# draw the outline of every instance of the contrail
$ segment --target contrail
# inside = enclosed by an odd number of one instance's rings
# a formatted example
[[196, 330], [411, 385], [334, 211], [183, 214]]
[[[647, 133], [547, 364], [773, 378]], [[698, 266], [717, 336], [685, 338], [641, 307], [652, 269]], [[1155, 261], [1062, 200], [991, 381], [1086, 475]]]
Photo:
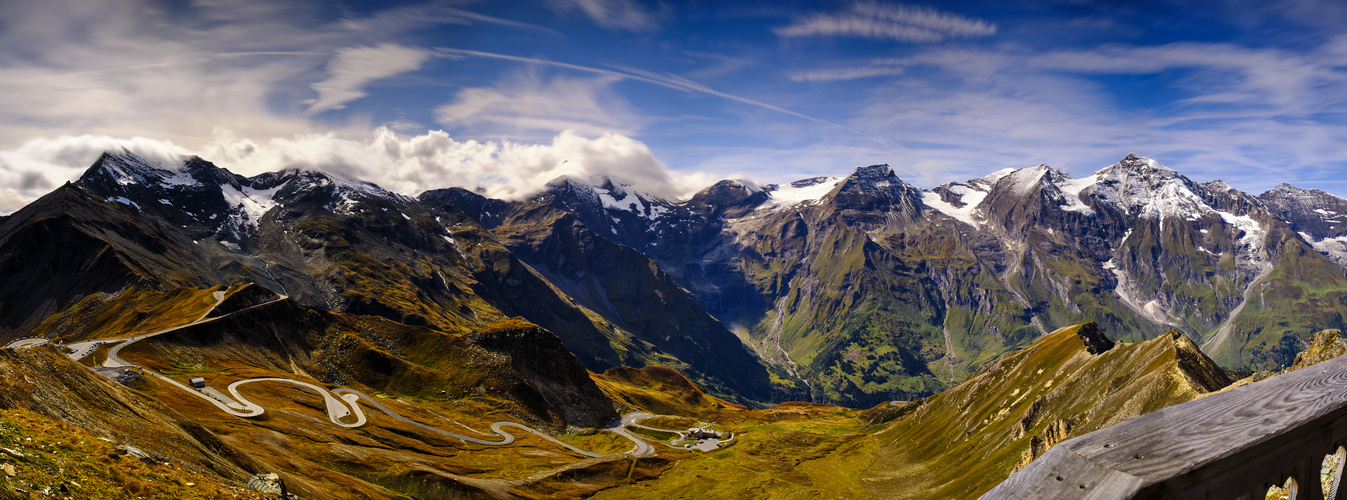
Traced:
[[645, 82], [677, 90], [707, 94], [786, 114], [819, 123], [836, 126], [836, 124], [777, 106], [715, 90], [686, 79], [643, 71], [619, 71], [585, 66], [543, 59], [454, 48], [438, 48], [437, 53], [449, 57], [481, 57], [545, 65], [565, 68]]

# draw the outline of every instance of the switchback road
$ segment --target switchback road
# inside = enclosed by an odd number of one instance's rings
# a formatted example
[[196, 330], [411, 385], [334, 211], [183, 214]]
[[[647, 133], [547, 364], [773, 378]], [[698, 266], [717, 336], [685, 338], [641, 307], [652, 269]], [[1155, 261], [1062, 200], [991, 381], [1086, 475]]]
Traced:
[[[587, 457], [601, 457], [606, 455], [583, 450], [557, 439], [546, 433], [519, 423], [504, 421], [492, 423], [490, 429], [501, 439], [491, 441], [438, 429], [407, 419], [369, 396], [349, 388], [340, 388], [330, 391], [316, 385], [287, 378], [270, 377], [240, 380], [232, 383], [227, 388], [233, 400], [218, 391], [195, 389], [149, 369], [129, 363], [118, 356], [122, 349], [136, 342], [189, 327], [219, 320], [241, 312], [284, 300], [289, 297], [281, 295], [277, 299], [212, 318], [206, 318], [225, 298], [225, 292], [218, 291], [213, 293], [217, 302], [197, 319], [190, 323], [145, 334], [75, 343], [68, 346], [75, 350], [70, 357], [77, 360], [91, 353], [101, 344], [116, 343], [109, 351], [103, 367], [135, 367], [147, 374], [209, 402], [227, 414], [243, 418], [260, 416], [266, 412], [265, 408], [245, 398], [239, 391], [239, 387], [245, 384], [264, 382], [288, 383], [316, 392], [324, 398], [327, 413], [331, 422], [344, 428], [356, 428], [367, 424], [368, 420], [357, 401], [362, 399], [368, 404], [395, 419], [422, 429], [476, 444], [495, 446], [511, 444], [517, 438], [503, 429], [513, 427]], [[619, 435], [633, 442], [633, 448], [624, 453], [637, 456], [654, 454], [654, 448], [647, 442], [626, 430], [624, 426], [655, 415], [647, 413], [632, 413], [610, 421], [605, 430]], [[343, 422], [354, 417], [354, 422]]]

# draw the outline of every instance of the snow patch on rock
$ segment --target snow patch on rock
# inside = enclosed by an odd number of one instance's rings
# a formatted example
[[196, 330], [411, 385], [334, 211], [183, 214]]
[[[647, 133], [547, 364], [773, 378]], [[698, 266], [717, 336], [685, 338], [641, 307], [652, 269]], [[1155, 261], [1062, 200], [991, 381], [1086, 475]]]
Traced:
[[138, 209], [140, 208], [138, 204], [125, 197], [117, 196], [108, 198], [108, 200], [111, 201], [127, 205], [132, 206]]
[[1327, 237], [1320, 239], [1313, 238], [1314, 236], [1304, 232], [1300, 232], [1299, 235], [1315, 250], [1326, 256], [1331, 260], [1347, 267], [1347, 236], [1331, 237]]
[[1239, 240], [1239, 244], [1246, 245], [1255, 250], [1261, 248], [1267, 233], [1257, 221], [1248, 216], [1236, 216], [1227, 212], [1216, 211], [1226, 223], [1234, 226], [1245, 234]]
[[1061, 207], [1065, 210], [1083, 213], [1087, 215], [1092, 215], [1096, 212], [1086, 205], [1080, 197], [1081, 193], [1086, 189], [1096, 185], [1102, 177], [1098, 172], [1089, 176], [1079, 179], [1067, 179], [1059, 183], [1058, 186], [1063, 195], [1064, 203]]
[[261, 190], [245, 186], [240, 189], [224, 183], [221, 187], [222, 194], [226, 202], [234, 213], [230, 215], [230, 219], [235, 229], [242, 230], [250, 229], [255, 230], [258, 224], [264, 215], [278, 204], [274, 198], [275, 194], [286, 184], [279, 185], [269, 189]]
[[769, 191], [769, 201], [763, 204], [764, 209], [803, 203], [815, 203], [833, 189], [844, 178], [834, 176], [830, 177], [808, 179], [794, 182], [776, 189]]
[[951, 217], [975, 227], [981, 227], [981, 223], [974, 218], [974, 212], [981, 201], [988, 193], [970, 190], [961, 200], [966, 204], [962, 207], [956, 207], [946, 202], [936, 193], [929, 191], [922, 191], [922, 201], [925, 205]]

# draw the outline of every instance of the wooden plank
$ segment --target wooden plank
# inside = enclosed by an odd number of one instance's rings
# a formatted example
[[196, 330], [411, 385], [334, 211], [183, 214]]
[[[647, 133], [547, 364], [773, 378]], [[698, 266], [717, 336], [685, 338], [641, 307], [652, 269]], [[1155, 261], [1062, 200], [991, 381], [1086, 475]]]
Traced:
[[[1249, 490], [1265, 491], [1268, 486], [1273, 484], [1282, 485], [1287, 477], [1297, 474], [1297, 464], [1311, 462], [1320, 463], [1331, 448], [1319, 428], [1311, 427], [1299, 429], [1271, 442], [1271, 448], [1253, 450], [1245, 453], [1233, 454], [1207, 463], [1188, 472], [1148, 486], [1152, 490], [1163, 490], [1177, 498], [1203, 498], [1226, 499], [1235, 497]], [[1337, 423], [1338, 428], [1347, 428], [1347, 419]], [[1317, 474], [1318, 466], [1314, 466], [1314, 480], [1317, 485]], [[1298, 482], [1305, 483], [1298, 477]]]
[[1063, 499], [1094, 499], [1103, 500], [1119, 498], [1130, 498], [1142, 484], [1140, 479], [1115, 470], [1109, 469], [1086, 459], [1058, 445], [981, 497], [987, 500], [1018, 500], [1031, 498], [1048, 500]]
[[1299, 429], [1308, 433], [1318, 429], [1302, 430], [1318, 421], [1327, 423], [1347, 415], [1347, 357], [1342, 357], [1301, 370], [1282, 375], [1219, 394], [1163, 409], [1081, 437], [1071, 444], [1073, 451], [1095, 462], [1150, 480], [1162, 480], [1224, 457], [1247, 453], [1252, 449], [1270, 450]]
[[1308, 489], [1318, 490], [1318, 464], [1322, 457], [1347, 442], [1347, 355], [1226, 392], [1156, 411], [1061, 443], [1048, 453], [992, 491], [999, 495], [990, 498], [1081, 498], [1079, 489], [1073, 492], [1055, 479], [1060, 471], [1105, 484], [1136, 484], [1105, 498], [1164, 497], [1233, 499], [1293, 472], [1302, 477], [1313, 477], [1312, 483], [1301, 482], [1302, 498], [1320, 498]]

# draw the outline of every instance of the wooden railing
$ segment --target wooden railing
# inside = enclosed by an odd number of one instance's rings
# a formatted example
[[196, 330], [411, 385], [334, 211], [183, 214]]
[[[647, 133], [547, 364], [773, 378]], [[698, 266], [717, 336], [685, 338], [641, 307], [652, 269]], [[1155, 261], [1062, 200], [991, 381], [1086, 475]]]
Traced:
[[1149, 413], [1061, 443], [984, 495], [983, 499], [1179, 499], [1262, 500], [1270, 486], [1292, 483], [1289, 499], [1322, 500], [1320, 473], [1325, 456], [1337, 454], [1339, 465], [1331, 476], [1328, 499], [1347, 500], [1341, 472], [1347, 443], [1347, 356], [1343, 356], [1222, 393]]

